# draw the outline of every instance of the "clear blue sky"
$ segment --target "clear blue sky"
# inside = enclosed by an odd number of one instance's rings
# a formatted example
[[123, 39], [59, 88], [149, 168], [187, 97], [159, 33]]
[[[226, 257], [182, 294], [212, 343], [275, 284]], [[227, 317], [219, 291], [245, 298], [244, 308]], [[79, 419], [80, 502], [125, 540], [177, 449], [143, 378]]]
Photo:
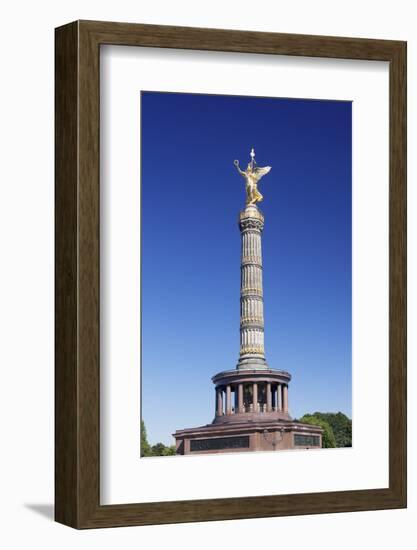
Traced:
[[313, 411], [351, 413], [351, 102], [141, 92], [142, 172], [142, 416], [146, 424], [150, 443], [173, 444], [172, 433], [177, 429], [209, 424], [214, 416], [214, 387], [210, 378], [218, 372], [235, 368], [239, 351], [240, 238], [237, 222], [238, 214], [245, 204], [244, 180], [237, 173], [232, 161], [237, 158], [244, 167], [249, 160], [250, 147], [255, 147], [258, 165], [272, 165], [272, 170], [259, 184], [265, 200], [259, 205], [265, 216], [263, 243], [266, 358], [270, 367], [288, 370], [293, 376], [289, 393], [290, 413], [294, 418]]

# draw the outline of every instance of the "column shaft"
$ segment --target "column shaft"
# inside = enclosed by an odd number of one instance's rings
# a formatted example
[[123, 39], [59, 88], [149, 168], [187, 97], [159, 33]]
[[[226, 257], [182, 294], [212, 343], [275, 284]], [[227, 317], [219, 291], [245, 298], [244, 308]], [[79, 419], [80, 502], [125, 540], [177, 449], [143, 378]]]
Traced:
[[248, 206], [240, 214], [239, 226], [241, 233], [241, 297], [242, 303], [241, 307], [240, 340], [240, 356], [238, 368], [249, 368], [253, 365], [265, 367], [264, 338], [264, 326], [262, 296], [262, 269], [261, 236], [264, 225], [264, 219], [262, 213], [255, 206]]
[[254, 412], [257, 412], [258, 410], [258, 387], [257, 383], [253, 383], [253, 408]]
[[285, 384], [283, 387], [283, 409], [285, 413], [288, 413], [288, 385]]
[[244, 412], [243, 393], [243, 385], [242, 383], [238, 385], [238, 412], [242, 413], [243, 412]]
[[272, 399], [271, 384], [272, 383], [268, 382], [266, 387], [267, 407], [267, 412], [270, 412], [272, 409]]
[[229, 415], [231, 414], [231, 387], [232, 386], [228, 385], [226, 387], [226, 414]]
[[220, 416], [223, 414], [223, 398], [222, 394], [223, 392], [221, 389], [217, 388], [216, 388], [217, 398], [217, 415]]

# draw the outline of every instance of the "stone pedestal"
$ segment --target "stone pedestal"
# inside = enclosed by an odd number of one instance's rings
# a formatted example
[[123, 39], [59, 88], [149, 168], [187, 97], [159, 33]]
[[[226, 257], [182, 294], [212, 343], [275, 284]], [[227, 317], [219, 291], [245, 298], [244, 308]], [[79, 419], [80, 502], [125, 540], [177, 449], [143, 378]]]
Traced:
[[292, 421], [278, 420], [260, 421], [254, 420], [250, 421], [246, 420], [228, 424], [211, 424], [194, 428], [175, 431], [177, 454], [203, 454], [260, 451], [273, 451], [293, 449], [305, 449], [322, 448], [322, 432], [321, 428]]

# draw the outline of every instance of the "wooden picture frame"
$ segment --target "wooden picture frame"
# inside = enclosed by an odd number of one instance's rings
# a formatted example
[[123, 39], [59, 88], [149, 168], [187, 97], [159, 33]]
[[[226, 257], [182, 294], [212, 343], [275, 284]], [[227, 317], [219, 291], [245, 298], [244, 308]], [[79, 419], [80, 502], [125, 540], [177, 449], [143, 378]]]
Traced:
[[[91, 528], [249, 518], [400, 508], [406, 507], [406, 42], [394, 41], [238, 31], [87, 21], [77, 21], [56, 29], [56, 321], [55, 481], [56, 485], [55, 521], [77, 528]], [[389, 61], [390, 110], [389, 131], [389, 478], [389, 488], [315, 493], [115, 505], [100, 505], [99, 428], [100, 409], [99, 298], [99, 207], [100, 197], [99, 174], [99, 66], [100, 46], [106, 44], [298, 56]]]

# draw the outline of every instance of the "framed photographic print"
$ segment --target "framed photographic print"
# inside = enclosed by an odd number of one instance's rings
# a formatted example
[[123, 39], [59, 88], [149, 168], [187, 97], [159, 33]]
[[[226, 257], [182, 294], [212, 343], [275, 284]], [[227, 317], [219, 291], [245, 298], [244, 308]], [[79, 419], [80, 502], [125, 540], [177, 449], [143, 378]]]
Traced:
[[406, 46], [405, 42], [83, 21], [56, 28], [56, 521], [78, 528], [89, 528], [396, 508], [406, 507]]

